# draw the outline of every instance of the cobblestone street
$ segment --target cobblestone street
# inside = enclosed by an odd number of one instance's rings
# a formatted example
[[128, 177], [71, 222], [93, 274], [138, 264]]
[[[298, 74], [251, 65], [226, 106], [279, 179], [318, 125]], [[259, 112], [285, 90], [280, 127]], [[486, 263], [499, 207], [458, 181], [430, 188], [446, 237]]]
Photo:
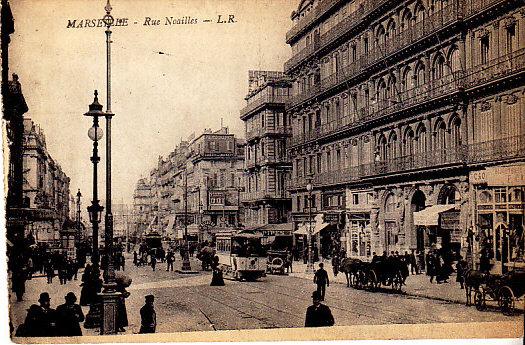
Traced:
[[[173, 332], [300, 327], [304, 325], [305, 310], [311, 302], [310, 296], [315, 287], [310, 278], [301, 273], [294, 273], [288, 276], [268, 276], [256, 282], [239, 282], [227, 280], [224, 287], [210, 287], [211, 276], [209, 272], [192, 275], [183, 275], [173, 272], [165, 272], [165, 264], [159, 263], [154, 273], [150, 267], [134, 267], [128, 259], [126, 272], [134, 281], [128, 290], [132, 295], [126, 300], [129, 323], [126, 333], [138, 333], [140, 326], [140, 317], [138, 311], [143, 304], [144, 296], [150, 293], [154, 295], [158, 321], [157, 332]], [[410, 276], [407, 280], [406, 293], [400, 294], [390, 293], [387, 289], [375, 293], [346, 287], [344, 276], [339, 275], [327, 289], [326, 304], [332, 309], [337, 325], [364, 325], [473, 322], [518, 320], [522, 315], [507, 317], [495, 310], [480, 312], [453, 299], [464, 294], [455, 283], [430, 285], [424, 276]], [[52, 285], [47, 285], [45, 277], [38, 277], [28, 281], [26, 294], [23, 302], [16, 302], [11, 295], [13, 324], [17, 327], [23, 320], [27, 308], [37, 301], [39, 292], [49, 291], [53, 308], [63, 302], [63, 297], [69, 290], [80, 296], [80, 279], [61, 286], [55, 277]], [[445, 289], [450, 291], [451, 300], [447, 301], [440, 293]], [[98, 330], [84, 330], [84, 335], [96, 335]], [[198, 261], [192, 261], [193, 269], [200, 268]], [[83, 307], [84, 313], [88, 312], [89, 307]], [[434, 290], [436, 297], [431, 297]], [[178, 260], [176, 268], [181, 264]], [[414, 284], [421, 285], [419, 289]]]

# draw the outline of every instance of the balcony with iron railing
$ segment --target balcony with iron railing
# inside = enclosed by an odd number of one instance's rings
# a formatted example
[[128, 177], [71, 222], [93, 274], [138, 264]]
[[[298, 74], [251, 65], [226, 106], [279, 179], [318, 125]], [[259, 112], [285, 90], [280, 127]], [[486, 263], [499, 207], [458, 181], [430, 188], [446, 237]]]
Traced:
[[259, 127], [255, 129], [246, 132], [246, 140], [249, 140], [248, 141], [262, 137], [266, 135], [285, 135], [287, 136], [291, 134], [291, 128], [287, 126], [267, 126], [263, 127]]
[[258, 166], [268, 165], [269, 164], [290, 164], [290, 163], [286, 155], [282, 156], [276, 155], [267, 155], [263, 156], [258, 156], [254, 158], [247, 159], [245, 160], [246, 168], [249, 169], [254, 168]]
[[525, 157], [525, 135], [505, 137], [483, 142], [475, 143], [469, 145], [468, 156], [468, 164], [476, 164], [506, 160], [516, 159]]
[[374, 120], [406, 110], [415, 106], [420, 106], [423, 104], [454, 93], [462, 89], [465, 71], [456, 71], [444, 76], [421, 85], [401, 92], [393, 99], [385, 99], [374, 102], [367, 108], [360, 109], [359, 113], [354, 115], [354, 121], [350, 121], [349, 117], [343, 117], [324, 124], [306, 133], [294, 135], [290, 141], [290, 146], [294, 146], [322, 138], [345, 131], [353, 127], [361, 125], [366, 122]]
[[246, 203], [268, 200], [273, 199], [290, 199], [290, 193], [286, 190], [279, 190], [277, 191], [259, 191], [245, 192], [241, 193], [241, 202]]
[[339, 3], [344, 0], [322, 0], [312, 11], [300, 19], [286, 34], [286, 43], [290, 43], [290, 41], [303, 31], [310, 26], [317, 20], [326, 12]]
[[477, 14], [481, 14], [484, 11], [497, 4], [506, 2], [510, 3], [514, 2], [518, 3], [520, 1], [514, 0], [463, 0], [464, 2], [463, 4], [466, 17], [469, 17]]
[[265, 96], [255, 99], [257, 100], [250, 101], [240, 112], [240, 116], [243, 120], [245, 117], [264, 105], [269, 104], [275, 104], [279, 105], [280, 104], [284, 105], [288, 100], [289, 96], [287, 95], [265, 95]]
[[[429, 36], [434, 35], [450, 25], [459, 21], [462, 16], [457, 0], [455, 0], [441, 10], [433, 14], [422, 21], [398, 33], [392, 38], [387, 40], [382, 44], [377, 46], [373, 49], [333, 74], [322, 79], [320, 84], [314, 85], [303, 92], [290, 98], [286, 108], [292, 108], [337, 86], [347, 82], [364, 72], [370, 67], [393, 53], [398, 52], [409, 47], [424, 38]], [[328, 41], [321, 39], [320, 49], [327, 45]], [[332, 30], [336, 29], [339, 26], [335, 26]], [[338, 25], [344, 25], [344, 21]]]
[[497, 58], [491, 60], [484, 64], [479, 65], [469, 69], [464, 82], [465, 88], [473, 88], [508, 76], [525, 70], [525, 48], [523, 48]]
[[[318, 173], [313, 176], [311, 183], [317, 187], [349, 183], [385, 175], [421, 170], [466, 165], [483, 164], [525, 158], [525, 135], [519, 135], [466, 145], [462, 145], [403, 156], [371, 163]], [[288, 190], [304, 189], [309, 180], [301, 177], [292, 179]]]

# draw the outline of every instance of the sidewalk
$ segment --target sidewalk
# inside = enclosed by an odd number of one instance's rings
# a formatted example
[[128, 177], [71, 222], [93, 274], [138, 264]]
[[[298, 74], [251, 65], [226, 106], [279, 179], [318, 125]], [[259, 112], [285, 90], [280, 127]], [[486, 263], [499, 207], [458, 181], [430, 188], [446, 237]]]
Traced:
[[[457, 276], [453, 273], [447, 283], [437, 284], [434, 279], [434, 283], [430, 283], [429, 278], [425, 273], [418, 275], [411, 275], [407, 277], [405, 284], [402, 288], [402, 293], [406, 295], [426, 298], [461, 304], [465, 304], [466, 300], [465, 290], [460, 289], [460, 285], [455, 281]], [[294, 261], [293, 266], [293, 273], [288, 274], [291, 276], [306, 279], [313, 280], [313, 274], [305, 274], [306, 264], [298, 261]], [[330, 283], [341, 284], [347, 284], [346, 278], [344, 273], [339, 273], [335, 278], [330, 261], [324, 261], [324, 265], [329, 277]], [[318, 263], [315, 263], [315, 269], [318, 269]], [[388, 286], [385, 291], [388, 291]]]

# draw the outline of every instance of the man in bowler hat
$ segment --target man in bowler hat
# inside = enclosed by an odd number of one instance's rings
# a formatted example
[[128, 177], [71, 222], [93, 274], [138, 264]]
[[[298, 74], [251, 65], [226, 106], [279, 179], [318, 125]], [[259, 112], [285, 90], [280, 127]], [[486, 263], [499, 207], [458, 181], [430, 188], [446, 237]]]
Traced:
[[141, 321], [140, 334], [151, 333], [155, 333], [156, 327], [156, 314], [154, 308], [154, 295], [146, 295], [145, 298], [145, 305], [140, 309]]
[[57, 328], [60, 336], [81, 336], [82, 334], [80, 323], [84, 321], [84, 315], [81, 308], [79, 304], [76, 304], [77, 298], [73, 292], [69, 292], [65, 297], [65, 303], [57, 307], [56, 314], [57, 312]]
[[325, 305], [321, 304], [321, 297], [319, 291], [314, 291], [312, 294], [313, 304], [307, 308], [305, 322], [305, 327], [322, 327], [333, 326], [335, 322], [333, 316], [329, 307]]

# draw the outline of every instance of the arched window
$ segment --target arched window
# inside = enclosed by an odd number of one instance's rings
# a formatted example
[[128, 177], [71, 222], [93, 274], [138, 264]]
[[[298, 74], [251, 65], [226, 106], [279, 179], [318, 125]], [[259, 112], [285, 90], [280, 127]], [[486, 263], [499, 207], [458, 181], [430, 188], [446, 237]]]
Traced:
[[416, 74], [415, 72], [416, 78], [416, 86], [421, 86], [425, 84], [426, 82], [425, 72], [425, 68], [424, 64], [420, 62], [416, 67]]
[[405, 132], [404, 140], [403, 145], [403, 156], [412, 156], [414, 152], [414, 134], [413, 130], [409, 127]]
[[459, 50], [458, 48], [454, 46], [451, 50], [450, 50], [448, 59], [450, 67], [452, 72], [455, 72], [461, 70], [461, 64]]
[[415, 7], [414, 13], [415, 21], [416, 23], [420, 23], [424, 21], [425, 17], [425, 8], [422, 4], [421, 2], [418, 2]]
[[413, 76], [413, 72], [411, 68], [412, 67], [407, 67], [404, 71], [403, 75], [403, 79], [402, 83], [403, 91], [411, 90], [413, 87], [414, 78]]
[[462, 144], [461, 131], [461, 122], [460, 118], [456, 115], [452, 120], [450, 126], [450, 143], [452, 147], [457, 147], [461, 145]]
[[388, 142], [388, 148], [387, 159], [392, 159], [396, 157], [397, 157], [397, 143], [398, 139], [396, 133], [394, 132], [393, 131], [390, 135]]
[[436, 150], [444, 151], [446, 147], [446, 126], [443, 120], [441, 119], [436, 123], [435, 130], [435, 146]]
[[388, 146], [387, 141], [384, 135], [381, 135], [378, 142], [379, 155], [379, 159], [384, 162], [387, 158]]
[[443, 186], [438, 196], [438, 204], [446, 205], [447, 204], [454, 204], [459, 200], [459, 196], [456, 187], [453, 185], [446, 185], [444, 186]]
[[392, 75], [389, 79], [388, 84], [386, 91], [386, 99], [394, 100], [397, 98], [396, 83], [396, 78], [393, 76]]
[[488, 191], [482, 191], [479, 195], [478, 197], [479, 203], [486, 204], [492, 203], [493, 198], [492, 197], [491, 193]]
[[387, 39], [393, 39], [395, 38], [396, 30], [396, 25], [393, 19], [391, 19], [387, 25], [386, 36]]
[[439, 54], [435, 57], [432, 72], [432, 76], [433, 80], [439, 79], [443, 77], [445, 74], [445, 60], [442, 54]]
[[377, 97], [376, 97], [378, 101], [383, 101], [387, 99], [387, 89], [385, 81], [382, 79], [381, 79], [378, 84], [377, 91]]
[[410, 10], [408, 9], [406, 9], [403, 14], [401, 22], [401, 31], [406, 30], [412, 25], [412, 14]]
[[377, 29], [376, 34], [376, 43], [379, 47], [380, 44], [382, 46], [383, 44], [384, 46], [386, 33], [384, 28], [381, 24]]
[[422, 124], [420, 124], [417, 129], [416, 132], [416, 153], [421, 154], [425, 153], [427, 150], [427, 136], [426, 127]]
[[389, 212], [388, 213], [397, 211], [396, 210], [396, 207], [395, 196], [391, 193], [386, 197], [385, 202], [385, 212]]

